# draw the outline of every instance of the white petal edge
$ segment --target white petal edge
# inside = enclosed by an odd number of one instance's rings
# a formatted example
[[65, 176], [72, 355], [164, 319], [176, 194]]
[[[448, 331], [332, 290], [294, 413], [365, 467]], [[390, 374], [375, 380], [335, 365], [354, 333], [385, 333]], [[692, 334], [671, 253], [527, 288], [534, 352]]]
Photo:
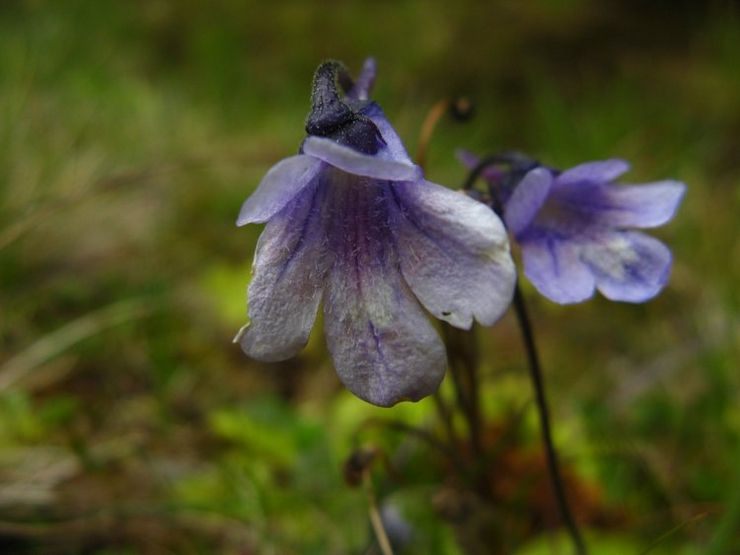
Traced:
[[330, 139], [320, 137], [310, 136], [303, 142], [303, 150], [305, 154], [319, 159], [348, 173], [384, 180], [397, 181], [413, 181], [421, 178], [421, 169], [415, 164], [390, 158], [383, 148], [375, 155], [364, 154], [349, 147], [341, 145]]

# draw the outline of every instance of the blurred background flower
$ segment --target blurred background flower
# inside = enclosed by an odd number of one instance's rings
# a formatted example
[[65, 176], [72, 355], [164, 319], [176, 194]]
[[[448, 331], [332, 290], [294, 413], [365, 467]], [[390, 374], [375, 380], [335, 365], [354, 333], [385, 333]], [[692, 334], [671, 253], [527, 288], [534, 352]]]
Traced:
[[625, 2], [572, 0], [520, 2], [276, 2], [139, 0], [6, 0], [0, 6], [0, 542], [6, 553], [360, 553], [372, 543], [364, 495], [342, 483], [341, 463], [359, 440], [382, 447], [394, 473], [376, 467], [379, 499], [391, 497], [413, 532], [413, 552], [454, 554], [474, 550], [475, 530], [487, 529], [517, 554], [548, 553], [561, 539], [548, 495], [527, 377], [515, 323], [509, 315], [493, 329], [481, 329], [484, 441], [500, 450], [489, 474], [501, 507], [492, 516], [452, 487], [438, 491], [451, 469], [416, 439], [390, 428], [363, 425], [380, 416], [423, 428], [435, 420], [433, 400], [381, 410], [358, 401], [338, 385], [319, 334], [314, 333], [301, 357], [270, 365], [247, 360], [230, 339], [243, 321], [243, 294], [259, 226], [237, 233], [233, 226], [238, 208], [268, 168], [299, 145], [308, 102], [306, 87], [319, 60], [338, 57], [354, 69], [371, 53], [383, 71], [374, 93], [412, 154], [425, 113], [440, 98], [466, 94], [476, 103], [476, 116], [467, 123], [443, 122], [428, 152], [427, 178], [438, 183], [461, 184], [463, 176], [452, 152], [459, 145], [479, 153], [520, 149], [559, 168], [585, 160], [618, 157], [632, 160], [634, 183], [670, 176], [692, 185], [676, 221], [653, 234], [672, 247], [674, 266], [670, 284], [654, 301], [638, 306], [596, 300], [576, 307], [559, 307], [530, 293], [569, 491], [594, 553], [731, 553], [738, 550], [740, 509], [740, 391], [738, 319], [738, 201], [740, 125], [740, 14], [734, 2]]

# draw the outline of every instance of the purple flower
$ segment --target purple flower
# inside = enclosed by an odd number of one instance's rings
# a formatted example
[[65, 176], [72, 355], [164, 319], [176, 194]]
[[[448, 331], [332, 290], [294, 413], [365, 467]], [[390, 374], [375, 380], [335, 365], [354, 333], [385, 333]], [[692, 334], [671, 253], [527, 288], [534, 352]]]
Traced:
[[421, 169], [410, 160], [398, 137], [378, 106], [367, 98], [375, 76], [374, 61], [368, 60], [355, 84], [337, 62], [322, 63], [314, 78], [311, 112], [306, 124], [308, 134], [298, 155], [283, 160], [270, 169], [252, 196], [243, 204], [237, 225], [267, 222], [256, 249], [252, 281], [248, 289], [250, 323], [236, 336], [246, 354], [263, 361], [280, 361], [294, 356], [305, 346], [319, 306], [323, 302], [325, 335], [339, 378], [356, 395], [376, 405], [390, 406], [404, 399], [417, 400], [436, 391], [447, 365], [444, 347], [423, 309], [457, 327], [469, 329], [474, 319], [485, 325], [493, 324], [507, 308], [512, 297], [515, 274], [504, 226], [488, 208], [460, 193], [423, 180]]
[[[525, 274], [541, 294], [560, 304], [578, 303], [592, 297], [596, 288], [611, 301], [643, 302], [657, 295], [667, 282], [671, 266], [671, 251], [661, 242], [631, 228], [652, 228], [666, 223], [673, 217], [685, 192], [685, 184], [671, 180], [638, 185], [618, 185], [613, 182], [630, 167], [624, 160], [613, 159], [582, 164], [561, 173], [541, 166], [528, 171], [513, 189], [502, 191], [505, 223], [521, 247]], [[475, 166], [476, 160], [468, 153], [461, 153], [461, 157], [468, 166]], [[495, 181], [501, 178], [494, 171], [483, 175], [495, 187]]]

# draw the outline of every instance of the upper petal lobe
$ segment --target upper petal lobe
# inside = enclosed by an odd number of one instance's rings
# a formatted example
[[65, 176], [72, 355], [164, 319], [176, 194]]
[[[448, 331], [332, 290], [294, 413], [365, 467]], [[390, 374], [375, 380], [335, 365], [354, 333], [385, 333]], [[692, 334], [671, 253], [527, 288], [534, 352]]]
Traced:
[[507, 237], [502, 224], [492, 210], [465, 195], [429, 182], [393, 184], [390, 190], [394, 239], [398, 250], [403, 277], [421, 302], [434, 316], [460, 328], [469, 329], [474, 319], [485, 325], [491, 325], [500, 318], [511, 302], [515, 280], [515, 268], [510, 255]]
[[588, 184], [592, 184], [607, 183], [612, 181], [629, 170], [629, 165], [626, 161], [619, 159], [609, 159], [602, 161], [597, 161], [584, 163], [567, 170], [562, 173], [556, 178], [555, 187], [558, 188], [581, 183]]
[[685, 193], [686, 187], [683, 183], [672, 180], [636, 185], [612, 185], [605, 187], [604, 194], [608, 203], [608, 209], [603, 212], [601, 220], [616, 227], [637, 227], [646, 228], [659, 226], [669, 221], [674, 215]]
[[552, 184], [552, 174], [548, 169], [539, 167], [528, 172], [512, 193], [506, 205], [504, 214], [506, 223], [510, 231], [515, 235], [520, 234], [532, 221], [546, 200]]
[[262, 180], [257, 189], [243, 204], [236, 224], [240, 226], [251, 223], [261, 223], [265, 222], [282, 209], [316, 178], [321, 166], [321, 162], [309, 156], [298, 155], [283, 160], [271, 168]]

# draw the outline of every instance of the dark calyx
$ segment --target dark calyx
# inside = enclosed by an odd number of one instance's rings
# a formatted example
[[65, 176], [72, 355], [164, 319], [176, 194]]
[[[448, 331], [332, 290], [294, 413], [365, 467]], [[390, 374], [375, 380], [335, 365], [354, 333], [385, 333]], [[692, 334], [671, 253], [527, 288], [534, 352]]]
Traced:
[[[542, 165], [536, 160], [523, 153], [513, 151], [509, 151], [484, 157], [479, 160], [475, 167], [471, 170], [462, 186], [463, 190], [477, 200], [489, 205], [499, 215], [503, 215], [503, 207], [526, 174], [531, 170]], [[487, 192], [481, 193], [472, 188], [488, 167], [495, 167], [497, 171], [495, 175], [486, 178]]]
[[[369, 102], [349, 99], [344, 96], [353, 88], [353, 82], [343, 65], [335, 61], [328, 61], [321, 64], [315, 72], [312, 91], [312, 108], [307, 119], [305, 128], [308, 135], [330, 138], [341, 144], [352, 148], [366, 154], [376, 154], [384, 142], [375, 124], [360, 112]], [[338, 91], [341, 85], [343, 93]]]
[[499, 155], [509, 166], [509, 171], [504, 174], [501, 180], [501, 187], [509, 195], [529, 171], [542, 165], [537, 160], [523, 153], [515, 151], [507, 151]]

